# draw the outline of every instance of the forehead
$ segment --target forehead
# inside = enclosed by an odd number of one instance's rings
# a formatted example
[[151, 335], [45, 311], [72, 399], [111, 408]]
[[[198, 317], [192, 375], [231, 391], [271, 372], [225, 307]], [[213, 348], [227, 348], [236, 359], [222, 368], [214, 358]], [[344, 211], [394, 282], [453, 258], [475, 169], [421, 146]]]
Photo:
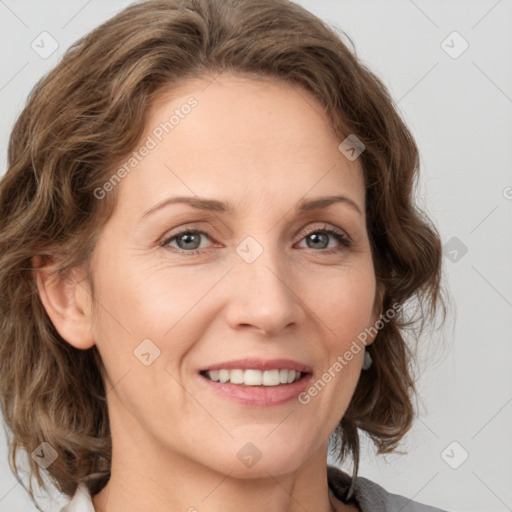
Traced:
[[149, 149], [123, 181], [121, 195], [129, 196], [132, 209], [139, 210], [171, 194], [213, 196], [249, 204], [272, 209], [281, 204], [292, 204], [308, 194], [312, 195], [346, 193], [364, 207], [364, 182], [359, 161], [349, 161], [338, 149], [341, 140], [335, 135], [322, 105], [308, 92], [288, 83], [269, 79], [257, 80], [230, 74], [222, 74], [213, 81], [198, 79], [185, 82], [159, 95], [147, 111], [145, 131], [138, 148], [146, 145]]

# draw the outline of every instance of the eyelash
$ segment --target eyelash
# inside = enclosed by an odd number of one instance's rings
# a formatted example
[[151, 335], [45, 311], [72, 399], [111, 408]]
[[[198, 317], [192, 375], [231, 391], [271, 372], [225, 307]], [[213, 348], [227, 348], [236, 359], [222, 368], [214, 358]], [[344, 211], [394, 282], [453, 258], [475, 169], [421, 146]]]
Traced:
[[[314, 233], [320, 233], [329, 235], [336, 239], [344, 248], [317, 249], [319, 250], [311, 249], [316, 252], [321, 252], [331, 254], [339, 252], [345, 248], [351, 248], [352, 242], [349, 237], [342, 232], [326, 226], [322, 228], [313, 228], [307, 231], [303, 236], [301, 240]], [[185, 228], [169, 237], [166, 237], [159, 245], [162, 247], [166, 248], [168, 244], [181, 236], [185, 234], [201, 234], [211, 239], [210, 235], [205, 230]], [[174, 248], [178, 254], [185, 254], [188, 256], [199, 255], [205, 249], [199, 249], [188, 251], [178, 248]]]

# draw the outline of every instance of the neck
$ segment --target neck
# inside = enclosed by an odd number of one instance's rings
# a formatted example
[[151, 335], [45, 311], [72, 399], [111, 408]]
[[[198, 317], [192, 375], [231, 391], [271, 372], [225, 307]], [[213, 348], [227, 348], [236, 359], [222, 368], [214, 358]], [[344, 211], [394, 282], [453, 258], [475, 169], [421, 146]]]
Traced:
[[[325, 459], [315, 455], [313, 459], [296, 470], [286, 474], [276, 475], [268, 473], [266, 477], [240, 479], [179, 457], [167, 457], [167, 461], [155, 461], [153, 457], [141, 456], [140, 451], [134, 458], [113, 456], [111, 478], [105, 488], [92, 499], [96, 512], [118, 511], [131, 512], [147, 509], [153, 512], [167, 512], [177, 510], [192, 512], [238, 512], [242, 509], [246, 512], [259, 512], [266, 509], [278, 512], [302, 512], [306, 510], [315, 510], [327, 512], [345, 510], [334, 496], [329, 496]], [[316, 459], [323, 461], [316, 464]]]

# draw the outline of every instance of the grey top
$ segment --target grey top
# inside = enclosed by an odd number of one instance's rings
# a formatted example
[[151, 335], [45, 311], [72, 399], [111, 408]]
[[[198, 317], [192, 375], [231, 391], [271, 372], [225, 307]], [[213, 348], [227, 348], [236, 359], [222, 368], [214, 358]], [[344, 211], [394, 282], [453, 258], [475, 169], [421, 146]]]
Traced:
[[341, 501], [347, 504], [353, 503], [357, 505], [362, 512], [448, 512], [441, 509], [425, 505], [399, 495], [389, 493], [384, 488], [372, 481], [360, 476], [356, 477], [353, 493], [350, 500], [345, 500], [351, 483], [351, 478], [348, 474], [333, 466], [327, 466], [329, 486], [336, 497]]
[[[348, 474], [333, 466], [327, 466], [329, 487], [341, 502], [357, 504], [361, 512], [447, 512], [447, 511], [419, 503], [398, 495], [389, 493], [379, 485], [363, 477], [357, 476], [352, 496], [347, 502], [346, 497], [349, 490], [351, 478]], [[90, 493], [86, 485], [82, 483], [78, 487], [71, 500], [60, 512], [95, 512], [92, 502]]]

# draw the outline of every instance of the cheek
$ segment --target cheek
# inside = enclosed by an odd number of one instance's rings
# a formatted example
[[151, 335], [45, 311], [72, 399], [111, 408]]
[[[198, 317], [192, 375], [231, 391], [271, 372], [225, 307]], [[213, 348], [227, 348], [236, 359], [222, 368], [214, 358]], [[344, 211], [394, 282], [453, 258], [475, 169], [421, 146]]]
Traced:
[[[324, 322], [330, 329], [331, 336], [326, 339], [326, 346], [327, 358], [323, 373], [319, 377], [325, 385], [330, 387], [330, 391], [325, 395], [331, 397], [325, 401], [324, 406], [332, 408], [332, 411], [343, 411], [347, 408], [356, 386], [360, 375], [360, 361], [364, 354], [364, 343], [360, 341], [361, 334], [371, 325], [376, 288], [376, 283], [372, 263], [345, 271], [330, 287], [331, 293], [324, 295], [322, 309]], [[334, 420], [339, 421], [338, 415], [334, 414]]]
[[376, 288], [376, 283], [372, 263], [356, 267], [340, 269], [321, 279], [311, 280], [309, 287], [310, 302], [313, 310], [323, 321], [325, 326], [335, 337], [335, 343], [343, 345], [350, 341], [371, 324]]
[[97, 316], [94, 325], [94, 335], [99, 349], [107, 364], [111, 363], [114, 371], [130, 367], [135, 363], [134, 352], [144, 339], [150, 339], [160, 351], [162, 356], [154, 363], [177, 365], [191, 347], [192, 341], [200, 337], [214, 313], [212, 303], [208, 299], [209, 292], [219, 283], [227, 271], [223, 268], [210, 267], [201, 272], [192, 266], [170, 268], [169, 263], [162, 262], [149, 268], [133, 264], [113, 267], [105, 267], [95, 276], [98, 283], [96, 304]]
[[[153, 267], [136, 269], [136, 265], [104, 267], [97, 277], [97, 302], [99, 311], [97, 333], [101, 337], [103, 332], [120, 332], [125, 337], [131, 335], [133, 343], [142, 336], [161, 340], [168, 337], [179, 323], [199, 311], [203, 311], [209, 301], [206, 295], [222, 295], [221, 282], [228, 269], [223, 266], [209, 265], [200, 271], [194, 265], [169, 268], [168, 262], [162, 262]], [[324, 326], [343, 338], [353, 333], [354, 329], [363, 329], [370, 324], [376, 286], [372, 262], [368, 259], [355, 266], [318, 268], [315, 272], [297, 272], [292, 278], [290, 285], [298, 300], [304, 302], [304, 306], [325, 322]]]
[[[137, 258], [116, 254], [103, 259], [103, 265], [98, 266], [95, 280], [97, 291], [97, 320], [94, 334], [100, 351], [117, 366], [122, 360], [131, 365], [133, 361], [133, 351], [146, 337], [156, 344], [164, 355], [171, 352], [175, 362], [179, 361], [190, 347], [191, 340], [198, 339], [218, 312], [230, 299], [223, 291], [223, 279], [229, 270], [229, 265], [170, 265], [168, 260], [160, 258], [149, 266]], [[347, 265], [317, 265], [313, 272], [310, 267], [289, 273], [290, 287], [296, 296], [295, 300], [302, 302], [317, 327], [324, 330], [324, 347], [330, 352], [341, 351], [370, 323], [375, 291], [375, 279], [371, 257], [353, 257]]]
[[170, 268], [169, 263], [149, 268], [133, 264], [103, 270], [97, 277], [99, 293], [98, 300], [111, 317], [106, 319], [108, 323], [114, 320], [128, 331], [139, 334], [148, 328], [153, 333], [162, 336], [173, 327], [174, 323], [192, 309], [199, 304], [200, 300], [219, 279], [222, 273], [214, 270], [201, 272], [191, 267]]

